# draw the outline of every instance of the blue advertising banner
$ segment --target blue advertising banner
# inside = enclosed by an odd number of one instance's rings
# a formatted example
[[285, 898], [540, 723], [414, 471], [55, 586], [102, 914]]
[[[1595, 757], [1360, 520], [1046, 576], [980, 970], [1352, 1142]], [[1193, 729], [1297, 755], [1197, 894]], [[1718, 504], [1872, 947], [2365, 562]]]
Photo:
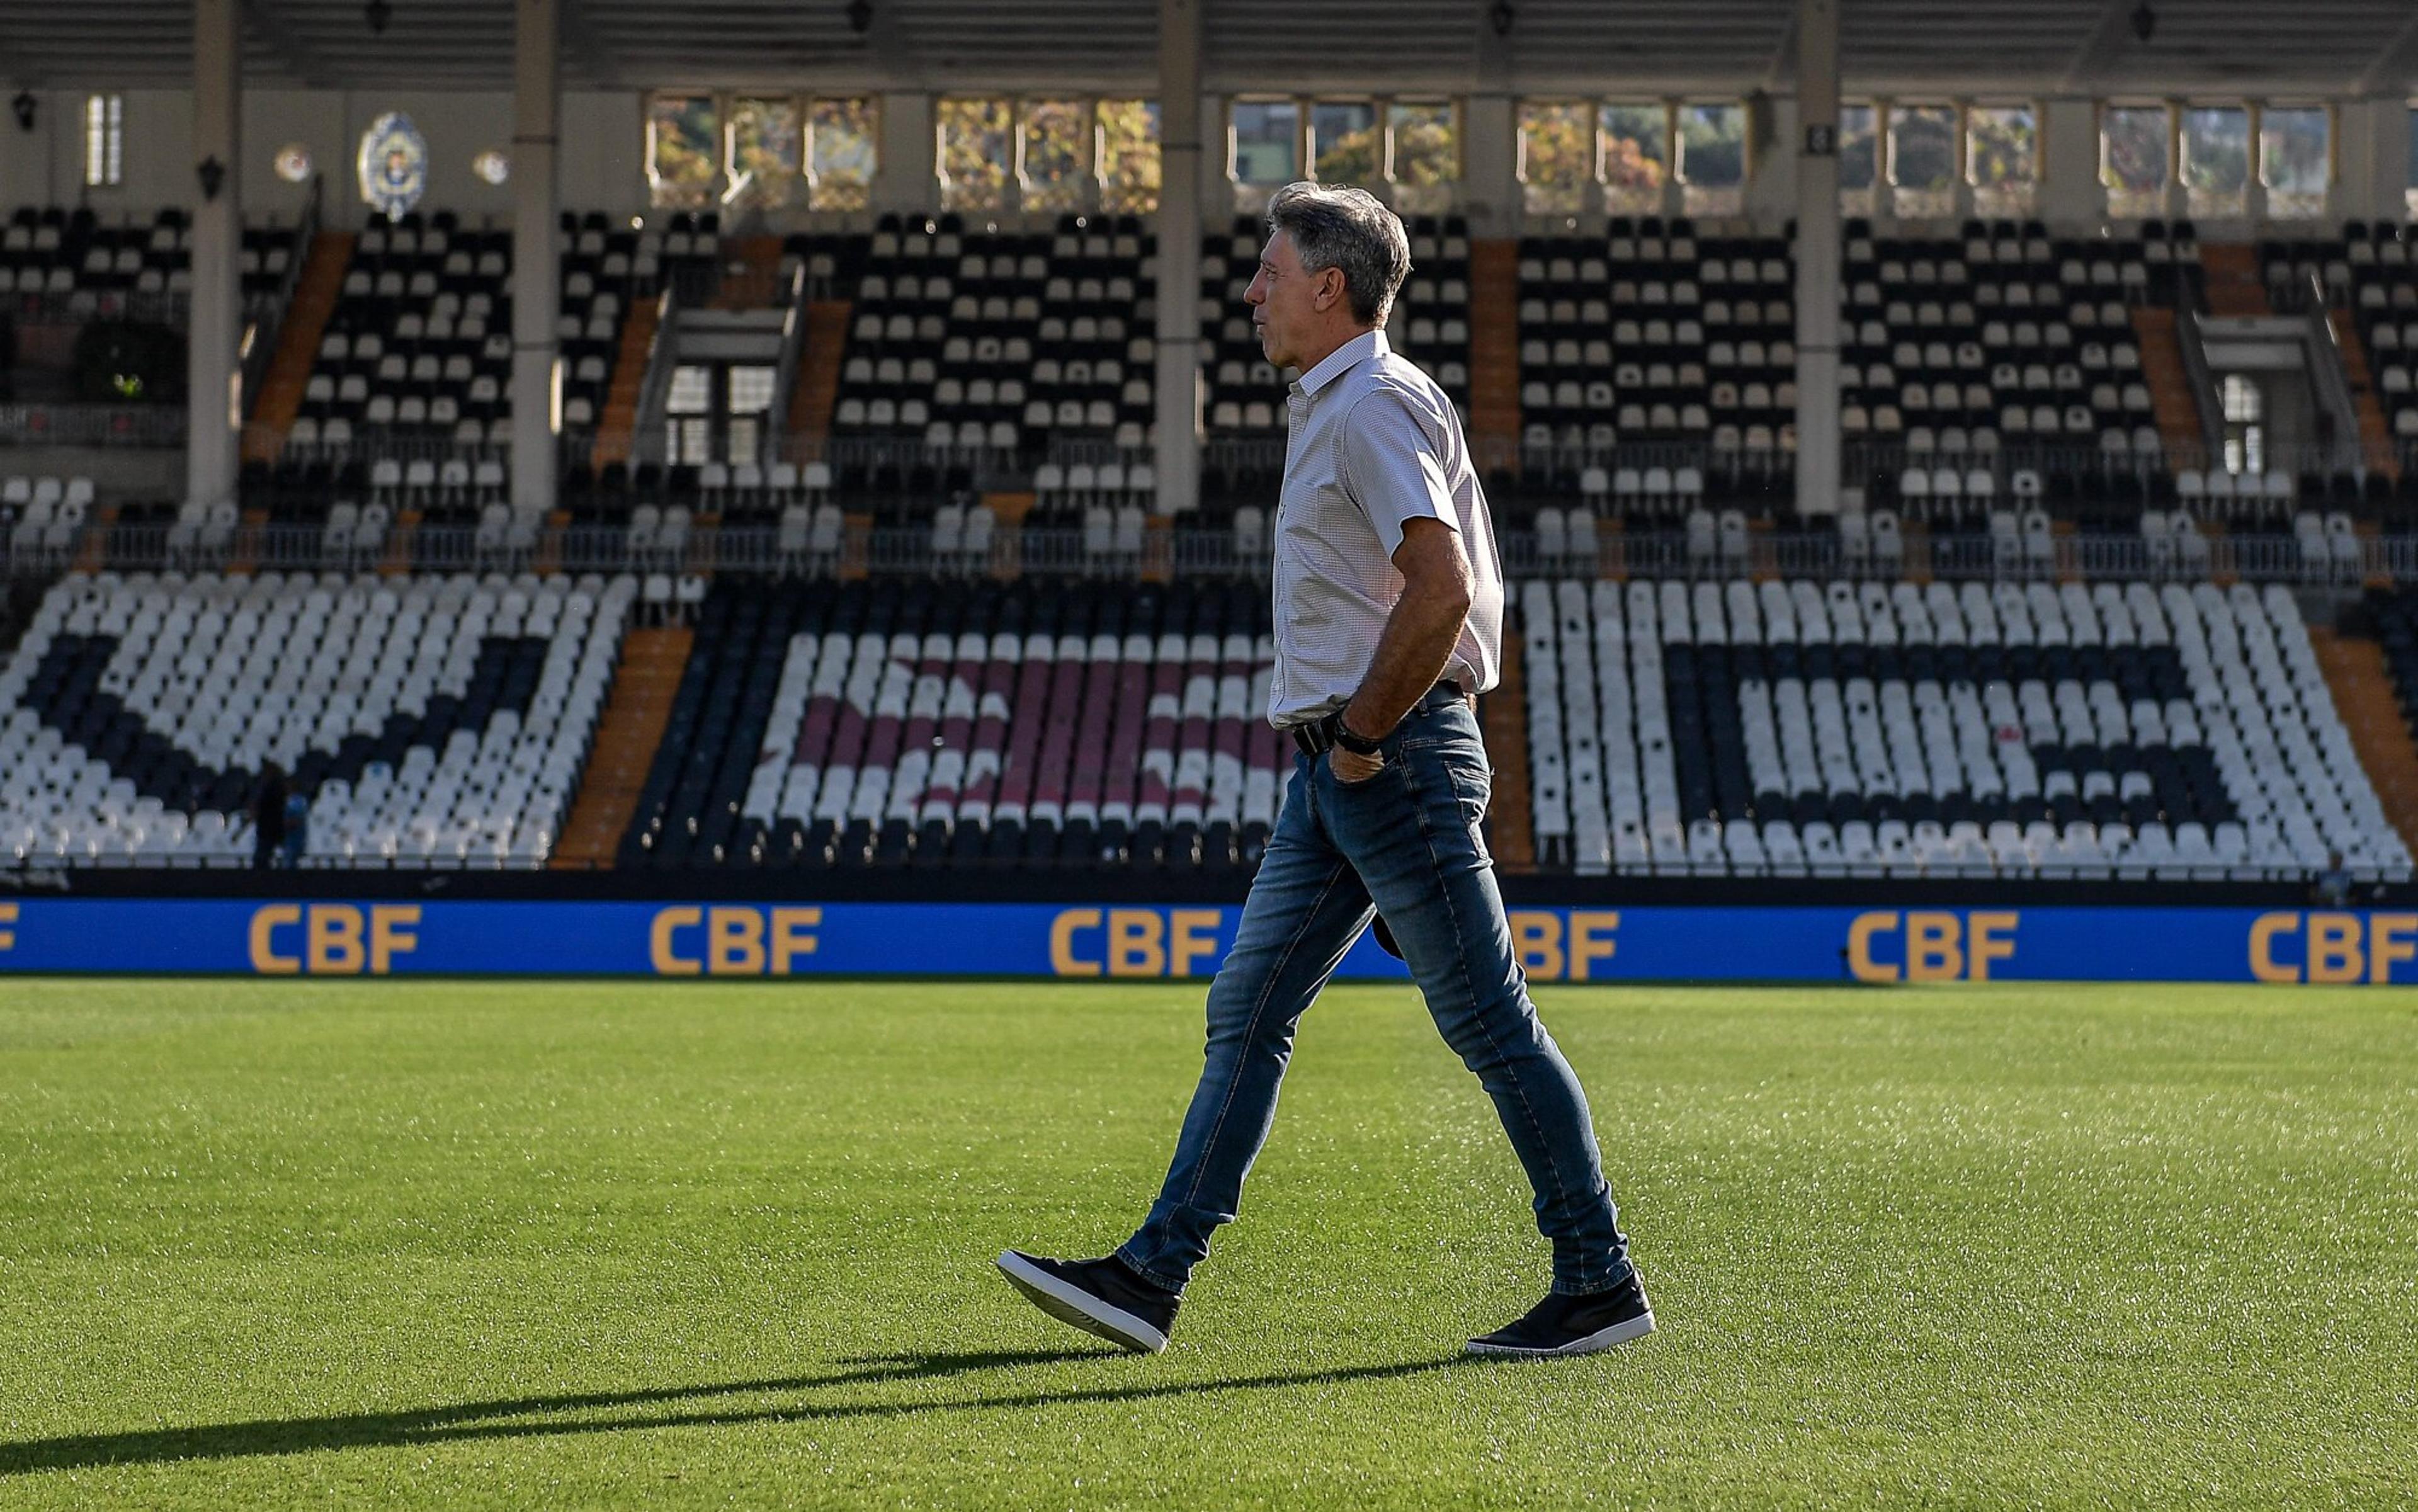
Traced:
[[[308, 976], [412, 975], [620, 975], [696, 979], [808, 975], [886, 975], [1159, 979], [1212, 976], [1232, 941], [1239, 908], [974, 903], [726, 904], [623, 902], [134, 900], [61, 897], [0, 900], [0, 973], [102, 972]], [[1508, 914], [1516, 948], [1531, 978], [1542, 982], [1737, 980], [1910, 983], [2005, 980], [2418, 984], [2418, 913], [2203, 908], [1639, 908], [1614, 909], [1519, 908]], [[1364, 935], [1341, 967], [1346, 978], [1402, 978], [1404, 969]]]

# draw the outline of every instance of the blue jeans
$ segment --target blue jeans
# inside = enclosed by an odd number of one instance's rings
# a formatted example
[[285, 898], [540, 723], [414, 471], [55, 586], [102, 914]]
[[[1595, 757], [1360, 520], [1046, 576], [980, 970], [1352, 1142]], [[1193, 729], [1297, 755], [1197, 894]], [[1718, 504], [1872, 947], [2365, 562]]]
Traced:
[[1476, 720], [1467, 704], [1441, 689], [1430, 694], [1387, 741], [1382, 771], [1360, 784], [1339, 784], [1325, 758], [1297, 757], [1290, 789], [1244, 910], [1236, 942], [1208, 992], [1206, 1061], [1159, 1199], [1118, 1256], [1155, 1284], [1180, 1290], [1208, 1252], [1213, 1230], [1234, 1218], [1244, 1179], [1267, 1136], [1298, 1020], [1376, 911], [1384, 916], [1443, 1036], [1489, 1092], [1532, 1185], [1538, 1229], [1553, 1243], [1554, 1291], [1580, 1294], [1614, 1289], [1631, 1273], [1582, 1088], [1530, 1002], [1480, 828], [1492, 777]]

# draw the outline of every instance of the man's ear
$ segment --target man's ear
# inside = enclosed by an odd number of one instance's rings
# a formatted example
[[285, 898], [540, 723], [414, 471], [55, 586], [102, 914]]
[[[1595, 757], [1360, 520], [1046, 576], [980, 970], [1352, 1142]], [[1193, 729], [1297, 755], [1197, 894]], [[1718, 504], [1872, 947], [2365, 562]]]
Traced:
[[1348, 296], [1347, 282], [1340, 267], [1330, 267], [1319, 270], [1320, 291], [1314, 298], [1314, 308], [1324, 313]]

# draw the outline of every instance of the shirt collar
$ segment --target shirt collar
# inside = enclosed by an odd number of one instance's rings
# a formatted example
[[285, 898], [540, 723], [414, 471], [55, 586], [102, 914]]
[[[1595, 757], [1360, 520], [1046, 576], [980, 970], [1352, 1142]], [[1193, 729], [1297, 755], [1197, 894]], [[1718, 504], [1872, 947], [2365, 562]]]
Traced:
[[1294, 387], [1305, 395], [1314, 398], [1328, 385], [1363, 361], [1384, 357], [1390, 349], [1383, 329], [1371, 329], [1349, 340], [1296, 380]]

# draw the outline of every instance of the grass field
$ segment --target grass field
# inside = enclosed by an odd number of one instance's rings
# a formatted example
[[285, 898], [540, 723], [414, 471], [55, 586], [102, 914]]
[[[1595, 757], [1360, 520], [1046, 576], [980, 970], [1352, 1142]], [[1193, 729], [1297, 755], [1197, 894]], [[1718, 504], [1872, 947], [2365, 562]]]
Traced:
[[2409, 1505], [2418, 1485], [2418, 993], [2351, 989], [1546, 990], [1542, 1007], [1585, 1081], [1663, 1332], [1612, 1356], [1548, 1363], [1465, 1362], [1461, 1341], [1523, 1310], [1547, 1274], [1517, 1168], [1484, 1101], [1404, 989], [1337, 989], [1307, 1020], [1274, 1140], [1162, 1358], [1119, 1356], [1028, 1308], [988, 1267], [1003, 1244], [1093, 1254], [1123, 1236], [1153, 1191], [1199, 1061], [1198, 986], [406, 985], [0, 982], [0, 1506], [881, 1506]]

